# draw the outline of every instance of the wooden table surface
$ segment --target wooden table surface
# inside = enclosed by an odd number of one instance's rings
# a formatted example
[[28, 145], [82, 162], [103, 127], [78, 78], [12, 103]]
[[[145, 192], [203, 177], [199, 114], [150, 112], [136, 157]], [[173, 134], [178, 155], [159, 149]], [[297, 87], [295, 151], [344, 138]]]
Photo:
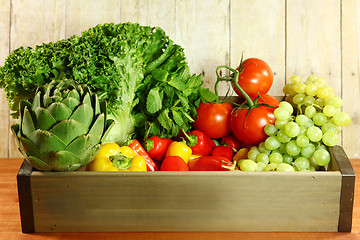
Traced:
[[[214, 233], [136, 233], [45, 233], [23, 234], [21, 230], [20, 218], [18, 200], [16, 176], [23, 159], [0, 159], [0, 239], [10, 240], [15, 239], [34, 239], [38, 240], [45, 239], [71, 239], [78, 240], [85, 239], [89, 240], [96, 239], [170, 239], [174, 240], [183, 239], [209, 240], [216, 239], [220, 239], [224, 240], [229, 239], [265, 239], [269, 240], [276, 239], [304, 239], [308, 240], [313, 239], [360, 239], [360, 201], [359, 197], [360, 191], [360, 180], [356, 176], [355, 189], [355, 195], [353, 213], [352, 233], [231, 233], [216, 232]], [[360, 176], [360, 159], [350, 159], [356, 175]]]

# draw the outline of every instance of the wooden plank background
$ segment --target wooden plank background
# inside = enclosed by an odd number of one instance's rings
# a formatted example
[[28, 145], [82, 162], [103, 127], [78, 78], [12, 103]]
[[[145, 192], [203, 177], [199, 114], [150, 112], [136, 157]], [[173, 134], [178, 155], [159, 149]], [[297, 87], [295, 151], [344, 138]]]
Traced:
[[[352, 116], [352, 125], [345, 128], [342, 134], [341, 143], [350, 158], [360, 158], [360, 127], [358, 110], [360, 110], [358, 102], [360, 98], [360, 1], [354, 0], [211, 0], [204, 1], [196, 0], [79, 0], [0, 0], [0, 66], [4, 63], [6, 57], [15, 49], [21, 46], [35, 46], [44, 42], [55, 41], [77, 34], [100, 23], [111, 22], [137, 22], [143, 25], [161, 26], [170, 37], [184, 48], [192, 72], [204, 74], [205, 87], [212, 89], [215, 81], [215, 69], [218, 65], [227, 64], [234, 67], [238, 64], [243, 50], [246, 57], [258, 57], [268, 62], [275, 74], [275, 81], [269, 93], [275, 95], [282, 95], [282, 88], [292, 75], [296, 74], [306, 78], [312, 74], [327, 78], [329, 83], [344, 102], [343, 110]], [[9, 127], [15, 122], [10, 118], [6, 99], [3, 90], [0, 90], [0, 130], [2, 134], [0, 141], [0, 157], [20, 157]], [[228, 86], [221, 86], [220, 94], [225, 93]]]

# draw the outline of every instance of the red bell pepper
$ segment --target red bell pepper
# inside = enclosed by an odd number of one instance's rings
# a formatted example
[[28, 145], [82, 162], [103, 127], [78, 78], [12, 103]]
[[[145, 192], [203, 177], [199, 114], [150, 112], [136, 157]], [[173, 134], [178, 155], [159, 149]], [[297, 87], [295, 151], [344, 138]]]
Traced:
[[234, 152], [232, 148], [228, 146], [222, 145], [218, 145], [220, 146], [215, 146], [212, 151], [212, 156], [218, 156], [228, 158], [226, 159], [232, 160]]
[[159, 169], [158, 167], [137, 139], [133, 139], [126, 142], [125, 145], [129, 146], [136, 154], [141, 156], [144, 157], [145, 161], [146, 161], [147, 171], [158, 171]]
[[202, 156], [202, 157], [191, 159], [189, 160], [188, 165], [190, 171], [231, 171], [236, 169], [236, 163], [233, 163], [228, 159], [224, 157], [216, 156]]
[[242, 148], [244, 144], [237, 138], [232, 134], [230, 134], [226, 136], [221, 138], [221, 144], [225, 145], [230, 147], [236, 151], [237, 151], [241, 148]]
[[162, 172], [163, 171], [189, 171], [189, 169], [187, 165], [183, 159], [181, 157], [177, 156], [166, 156], [163, 161], [160, 168]]
[[187, 145], [192, 149], [192, 153], [196, 155], [207, 156], [211, 154], [213, 148], [216, 146], [214, 141], [202, 132], [198, 130], [194, 130], [188, 134], [184, 132], [184, 133], [186, 140]]
[[163, 160], [168, 147], [173, 141], [172, 139], [166, 138], [161, 138], [156, 136], [152, 136], [144, 141], [144, 147], [147, 152], [152, 159], [157, 162], [161, 163]]

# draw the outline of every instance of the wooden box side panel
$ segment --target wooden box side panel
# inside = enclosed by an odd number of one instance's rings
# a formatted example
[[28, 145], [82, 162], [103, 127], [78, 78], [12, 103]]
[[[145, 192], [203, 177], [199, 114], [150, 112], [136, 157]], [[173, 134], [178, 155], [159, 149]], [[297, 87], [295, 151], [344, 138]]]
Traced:
[[339, 204], [341, 185], [341, 174], [337, 172], [320, 172], [278, 173], [264, 172], [260, 173], [220, 172], [200, 172], [188, 173], [177, 172], [167, 173], [163, 172], [145, 173], [94, 173], [86, 172], [73, 174], [48, 174], [38, 173], [31, 176], [35, 232], [64, 232], [163, 231], [327, 231], [335, 232], [338, 230]]

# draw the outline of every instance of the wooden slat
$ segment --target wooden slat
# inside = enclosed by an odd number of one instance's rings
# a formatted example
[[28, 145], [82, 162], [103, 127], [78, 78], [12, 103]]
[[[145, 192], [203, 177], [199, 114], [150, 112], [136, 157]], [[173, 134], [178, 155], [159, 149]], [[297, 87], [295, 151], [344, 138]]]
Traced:
[[[21, 46], [29, 46], [34, 47], [45, 42], [57, 41], [65, 36], [64, 21], [65, 12], [64, 1], [51, 0], [31, 1], [12, 0], [11, 17], [11, 37], [10, 41], [11, 51]], [[13, 134], [10, 138], [9, 155], [11, 157], [19, 157], [21, 156], [17, 148]], [[17, 121], [11, 120], [10, 125]]]
[[230, 63], [232, 67], [238, 66], [241, 58], [242, 53], [244, 50], [244, 58], [256, 57], [261, 59], [269, 64], [274, 73], [274, 81], [269, 93], [276, 96], [283, 96], [282, 89], [285, 83], [285, 0], [243, 0], [245, 1], [232, 0], [230, 10], [231, 23], [230, 56]]
[[[229, 0], [218, 1], [209, 1], [205, 2], [200, 0], [178, 0], [176, 3], [176, 41], [184, 48], [191, 72], [198, 74], [203, 74], [204, 87], [206, 87], [213, 91], [216, 78], [215, 70], [218, 65], [229, 64]], [[224, 95], [227, 88], [223, 89], [219, 89], [219, 95]]]
[[340, 22], [340, 1], [336, 0], [320, 0], [316, 1], [307, 0], [303, 1], [287, 1], [286, 18], [286, 78], [288, 82], [291, 75], [299, 75], [304, 79], [313, 74], [327, 79], [329, 85], [333, 87], [337, 96], [341, 96], [341, 45]]
[[[0, 32], [3, 34], [0, 38], [0, 65], [2, 66], [4, 63], [6, 58], [9, 54], [10, 28], [10, 2], [7, 0], [0, 0]], [[10, 132], [9, 119], [9, 111], [7, 99], [6, 99], [4, 90], [0, 88], [0, 132], [2, 133], [2, 137], [0, 139], [0, 157], [8, 157], [9, 145], [9, 136]]]
[[338, 230], [339, 204], [341, 180], [341, 172], [300, 172], [296, 173], [276, 172], [260, 172], [256, 173], [242, 172], [169, 172], [135, 173], [107, 172], [48, 173], [34, 172], [31, 176], [35, 231], [40, 232], [89, 232], [98, 231], [104, 232], [142, 231], [161, 232], [174, 231], [242, 231], [246, 232], [259, 231], [320, 231], [325, 232]]
[[352, 118], [352, 122], [350, 126], [344, 128], [343, 133], [343, 145], [347, 153], [351, 157], [360, 157], [360, 152], [359, 148], [360, 144], [359, 132], [360, 134], [360, 120], [358, 99], [360, 99], [360, 84], [359, 80], [360, 76], [360, 2], [356, 0], [342, 0], [342, 42], [343, 40], [342, 49], [342, 81], [343, 79], [342, 97], [344, 102], [343, 111], [347, 112]]

